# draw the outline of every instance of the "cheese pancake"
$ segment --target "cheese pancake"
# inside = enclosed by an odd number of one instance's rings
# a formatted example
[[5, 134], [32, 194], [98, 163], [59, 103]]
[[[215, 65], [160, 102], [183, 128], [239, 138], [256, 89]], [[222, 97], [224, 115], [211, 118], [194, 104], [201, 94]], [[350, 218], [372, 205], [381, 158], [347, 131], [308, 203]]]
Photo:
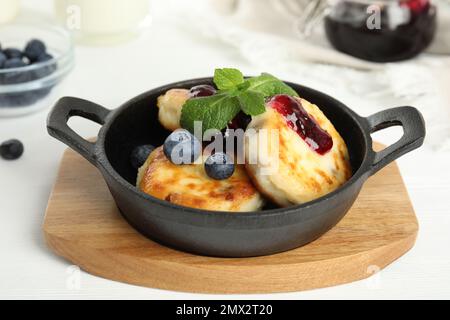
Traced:
[[[333, 125], [316, 105], [310, 103], [304, 99], [296, 98], [306, 112], [332, 139], [332, 148], [323, 155], [316, 151], [294, 130], [287, 125], [286, 118], [267, 104], [265, 113], [253, 118], [247, 129], [247, 140], [245, 145], [246, 161], [246, 168], [254, 183], [263, 194], [282, 207], [301, 204], [314, 200], [335, 190], [344, 184], [352, 175], [347, 147], [344, 141]], [[255, 146], [264, 149], [264, 156], [254, 161]], [[278, 133], [274, 136], [267, 133], [267, 139], [261, 139], [263, 129]]]
[[180, 165], [175, 165], [170, 162], [164, 154], [162, 146], [153, 151], [146, 162], [139, 170], [137, 185], [140, 190], [159, 199], [168, 201], [175, 204], [187, 207], [215, 211], [242, 212], [258, 211], [264, 206], [264, 200], [249, 178], [243, 165], [237, 165], [235, 172], [231, 178], [219, 181], [208, 177], [204, 168], [204, 164]]
[[159, 120], [162, 126], [168, 130], [173, 131], [180, 128], [181, 111], [184, 104], [190, 97], [189, 90], [183, 89], [171, 89], [163, 95], [159, 97], [158, 96], [157, 105], [159, 109]]

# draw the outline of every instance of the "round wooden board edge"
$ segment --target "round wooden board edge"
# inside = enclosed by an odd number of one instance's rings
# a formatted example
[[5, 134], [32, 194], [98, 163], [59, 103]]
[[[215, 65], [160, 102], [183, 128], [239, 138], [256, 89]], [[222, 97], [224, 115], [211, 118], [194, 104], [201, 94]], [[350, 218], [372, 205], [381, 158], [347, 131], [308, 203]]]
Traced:
[[[106, 279], [123, 283], [156, 289], [203, 294], [259, 294], [297, 292], [335, 286], [362, 280], [370, 277], [382, 270], [408, 252], [414, 246], [417, 236], [417, 231], [409, 236], [384, 246], [353, 255], [295, 265], [284, 265], [230, 266], [210, 265], [212, 266], [186, 264], [159, 260], [155, 261], [139, 258], [140, 264], [136, 265], [136, 257], [132, 258], [128, 255], [115, 252], [108, 252], [88, 246], [83, 247], [82, 259], [77, 255], [80, 245], [47, 232], [44, 224], [44, 234], [47, 245], [58, 255], [78, 266], [83, 270], [93, 275]], [[97, 259], [85, 259], [86, 255], [91, 255]]]

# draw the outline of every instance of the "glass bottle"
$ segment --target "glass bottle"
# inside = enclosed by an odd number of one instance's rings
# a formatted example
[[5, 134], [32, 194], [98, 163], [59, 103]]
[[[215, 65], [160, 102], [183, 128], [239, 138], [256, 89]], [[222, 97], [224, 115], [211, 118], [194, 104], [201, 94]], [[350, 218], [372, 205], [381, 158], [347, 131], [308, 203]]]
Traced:
[[55, 10], [58, 18], [68, 29], [74, 32], [75, 37], [78, 42], [97, 45], [116, 44], [130, 39], [138, 35], [142, 28], [148, 25], [150, 20], [150, 0], [55, 0]]
[[17, 15], [19, 10], [20, 4], [20, 0], [0, 0], [0, 24], [8, 23], [9, 22], [13, 20]]

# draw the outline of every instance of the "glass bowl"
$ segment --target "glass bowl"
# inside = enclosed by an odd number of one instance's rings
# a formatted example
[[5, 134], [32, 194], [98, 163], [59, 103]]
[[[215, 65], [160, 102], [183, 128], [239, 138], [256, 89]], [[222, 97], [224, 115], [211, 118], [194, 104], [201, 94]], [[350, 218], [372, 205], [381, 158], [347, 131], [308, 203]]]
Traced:
[[72, 39], [70, 35], [65, 29], [49, 24], [12, 24], [8, 25], [0, 26], [0, 43], [3, 50], [7, 48], [16, 48], [23, 50], [28, 41], [32, 39], [39, 39], [45, 42], [47, 48], [47, 52], [53, 56], [53, 59], [19, 68], [9, 69], [0, 69], [0, 117], [6, 117], [19, 116], [39, 111], [52, 105], [58, 94], [57, 92], [61, 82], [72, 69], [74, 65], [74, 51]]

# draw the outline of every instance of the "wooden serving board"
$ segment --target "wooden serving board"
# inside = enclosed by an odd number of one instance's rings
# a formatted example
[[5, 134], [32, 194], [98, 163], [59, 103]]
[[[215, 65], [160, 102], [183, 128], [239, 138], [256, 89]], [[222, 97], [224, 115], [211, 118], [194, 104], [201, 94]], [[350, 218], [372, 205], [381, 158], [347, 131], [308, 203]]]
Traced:
[[101, 176], [95, 168], [73, 151], [68, 150], [63, 157], [58, 177], [49, 201], [43, 228], [47, 244], [54, 252], [92, 274], [109, 279], [142, 286], [179, 291], [202, 293], [268, 293], [298, 291], [337, 285], [367, 278], [396, 260], [414, 246], [418, 230], [418, 223], [396, 164], [392, 164], [367, 182], [359, 198], [349, 213], [336, 227], [316, 241], [306, 246], [284, 253], [263, 257], [237, 259], [202, 257], [170, 249], [145, 238], [133, 229], [121, 216]]

